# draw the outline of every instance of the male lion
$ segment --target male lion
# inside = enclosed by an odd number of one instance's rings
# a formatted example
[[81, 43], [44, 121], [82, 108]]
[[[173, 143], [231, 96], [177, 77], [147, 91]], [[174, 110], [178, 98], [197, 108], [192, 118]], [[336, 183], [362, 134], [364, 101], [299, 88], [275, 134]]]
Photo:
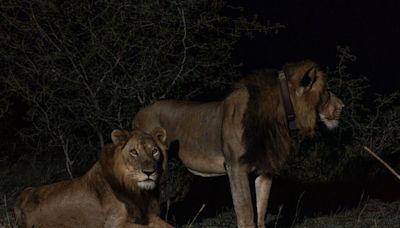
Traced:
[[[285, 65], [278, 78], [278, 70], [263, 70], [241, 80], [224, 100], [215, 102], [201, 103], [167, 100], [157, 102], [139, 111], [133, 120], [133, 126], [146, 132], [155, 127], [161, 126], [167, 130], [168, 134], [167, 144], [179, 140], [178, 156], [189, 170], [196, 175], [205, 176], [215, 176], [227, 174], [229, 178], [233, 201], [239, 227], [254, 227], [256, 221], [258, 227], [264, 227], [264, 221], [272, 180], [272, 176], [283, 164], [293, 144], [290, 134], [284, 98], [283, 84], [286, 89], [287, 100], [291, 101], [290, 109], [294, 110], [295, 122], [301, 135], [313, 135], [318, 115], [329, 128], [336, 128], [343, 104], [335, 95], [328, 90], [325, 75], [313, 61], [304, 61]], [[249, 173], [255, 174], [255, 185], [257, 216], [254, 220], [249, 180]]]
[[166, 131], [161, 128], [156, 128], [149, 134], [136, 130], [131, 133], [120, 130], [114, 130], [111, 135], [113, 143], [104, 147], [99, 160], [84, 176], [72, 180], [60, 182], [35, 188], [28, 188], [24, 190], [17, 201], [15, 208], [17, 223], [20, 227], [43, 227], [47, 228], [64, 227], [91, 227], [95, 228], [104, 227], [117, 228], [152, 227], [171, 227], [158, 216], [159, 212], [158, 191], [157, 187], [162, 170], [166, 165], [167, 158], [166, 153]]

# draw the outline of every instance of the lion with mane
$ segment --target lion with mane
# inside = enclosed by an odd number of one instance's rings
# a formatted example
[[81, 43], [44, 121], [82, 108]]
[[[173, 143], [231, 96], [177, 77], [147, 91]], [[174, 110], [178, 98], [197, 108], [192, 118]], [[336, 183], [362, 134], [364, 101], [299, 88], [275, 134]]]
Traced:
[[162, 171], [166, 166], [167, 159], [166, 152], [166, 131], [161, 128], [155, 128], [149, 134], [136, 130], [130, 133], [122, 130], [115, 130], [111, 133], [113, 144], [104, 146], [99, 160], [84, 176], [75, 179], [38, 187], [25, 189], [18, 199], [14, 210], [19, 227], [90, 227], [96, 228], [101, 227], [119, 227], [123, 228], [146, 227], [172, 227], [159, 217], [159, 203], [158, 198], [159, 194], [158, 183]]
[[[263, 70], [242, 79], [234, 87], [232, 92], [221, 101], [201, 103], [169, 100], [159, 101], [139, 111], [133, 121], [133, 127], [148, 132], [155, 127], [162, 127], [168, 131], [167, 144], [178, 141], [179, 148], [178, 155], [181, 160], [188, 170], [197, 175], [209, 177], [227, 174], [229, 178], [233, 201], [239, 227], [265, 227], [264, 221], [273, 176], [283, 165], [293, 145], [293, 140], [290, 134], [289, 127], [283, 94], [280, 84], [280, 72], [276, 70]], [[301, 136], [309, 136], [314, 134], [318, 118], [329, 128], [337, 127], [343, 104], [328, 88], [326, 81], [326, 76], [316, 63], [308, 61], [286, 64], [283, 68], [288, 94], [295, 117], [295, 122]], [[256, 216], [254, 216], [249, 180], [251, 172], [256, 177], [254, 181], [255, 188]]]

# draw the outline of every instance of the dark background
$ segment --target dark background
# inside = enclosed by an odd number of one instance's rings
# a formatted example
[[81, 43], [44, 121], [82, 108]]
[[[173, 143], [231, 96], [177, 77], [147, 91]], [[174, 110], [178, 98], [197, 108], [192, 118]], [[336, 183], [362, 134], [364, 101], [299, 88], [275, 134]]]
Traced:
[[[270, 1], [265, 0], [251, 1], [228, 0], [228, 4], [243, 7], [245, 15], [250, 18], [257, 14], [258, 20], [264, 23], [278, 23], [287, 26], [276, 34], [258, 34], [251, 40], [244, 38], [238, 43], [234, 51], [233, 62], [243, 64], [242, 70], [244, 74], [259, 68], [270, 67], [279, 68], [287, 62], [305, 59], [312, 59], [324, 67], [335, 67], [338, 63], [336, 46], [347, 46], [351, 49], [351, 53], [358, 57], [356, 61], [348, 66], [355, 77], [365, 76], [370, 80], [368, 93], [388, 93], [400, 90], [400, 82], [398, 72], [398, 54], [400, 50], [400, 2], [395, 0], [389, 1], [364, 1], [290, 0]], [[280, 204], [285, 206], [284, 213], [290, 214], [286, 217], [290, 226], [300, 195], [305, 192], [302, 202], [302, 216], [313, 215], [318, 212], [327, 214], [342, 208], [353, 208], [357, 206], [363, 196], [391, 201], [400, 199], [398, 192], [400, 184], [393, 176], [383, 171], [386, 176], [379, 176], [380, 182], [338, 183], [332, 183], [328, 185], [310, 186], [276, 178], [273, 183], [270, 205], [268, 213], [277, 214]], [[209, 178], [196, 177], [192, 187], [199, 191], [191, 191], [184, 201], [173, 206], [170, 214], [179, 215], [176, 219], [182, 224], [187, 222], [187, 218], [193, 218], [203, 203], [207, 205], [201, 216], [214, 216], [226, 207], [231, 208], [232, 202], [227, 177]], [[208, 99], [215, 100], [214, 94], [207, 91]], [[23, 111], [17, 111], [17, 117]], [[11, 122], [12, 127], [17, 125]]]
[[304, 1], [300, 0], [266, 1], [241, 1], [235, 0], [228, 3], [244, 7], [247, 14], [257, 14], [260, 20], [264, 22], [271, 21], [271, 23], [279, 22], [287, 27], [269, 39], [262, 35], [256, 36], [254, 40], [241, 42], [236, 56], [237, 60], [244, 63], [245, 71], [250, 71], [255, 68], [264, 67], [279, 67], [286, 62], [308, 58], [316, 61], [323, 66], [334, 66], [337, 62], [336, 53], [336, 45], [348, 46], [353, 54], [357, 57], [357, 61], [352, 65], [352, 70], [369, 79], [374, 92], [384, 93], [398, 91], [400, 83], [398, 71], [400, 44], [400, 2], [392, 0], [388, 1], [340, 1], [318, 0]]
[[[252, 17], [255, 13], [259, 20], [265, 23], [279, 23], [287, 27], [276, 34], [267, 35], [258, 33], [252, 40], [243, 39], [238, 45], [234, 55], [234, 62], [243, 64], [242, 72], [246, 74], [260, 68], [279, 68], [287, 62], [308, 59], [312, 59], [324, 67], [334, 68], [338, 62], [336, 46], [349, 47], [352, 54], [356, 56], [357, 60], [349, 65], [351, 71], [355, 77], [366, 77], [369, 81], [368, 93], [388, 94], [399, 90], [400, 84], [398, 69], [398, 57], [400, 50], [400, 1], [336, 1], [318, 0], [304, 1], [300, 0], [268, 1], [243, 1], [235, 0], [227, 2], [232, 5], [243, 7], [247, 17]], [[386, 201], [391, 201], [400, 199], [398, 192], [400, 186], [398, 180], [385, 171], [381, 176], [373, 180], [364, 180], [316, 185], [306, 185], [275, 177], [272, 189], [268, 213], [277, 214], [280, 206], [284, 204], [287, 221], [281, 219], [280, 224], [290, 226], [299, 198], [303, 193], [301, 217], [315, 215], [315, 213], [329, 213], [347, 208], [357, 207], [366, 197], [376, 198]], [[221, 211], [224, 206], [232, 206], [228, 180], [226, 177], [210, 178], [195, 177], [194, 185], [191, 190], [184, 202], [173, 206], [172, 210], [175, 215], [180, 215], [184, 218], [193, 217], [204, 202], [207, 208], [201, 213], [203, 217], [212, 216]]]

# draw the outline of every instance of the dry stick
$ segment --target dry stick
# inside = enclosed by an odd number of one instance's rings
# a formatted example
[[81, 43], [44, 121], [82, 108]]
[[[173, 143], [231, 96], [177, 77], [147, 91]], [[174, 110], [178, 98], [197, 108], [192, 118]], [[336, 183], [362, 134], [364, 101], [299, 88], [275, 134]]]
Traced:
[[170, 208], [171, 201], [169, 198], [167, 201], [167, 207], [165, 217], [165, 221], [168, 221], [169, 210]]
[[4, 200], [5, 214], [7, 221], [9, 226], [11, 227], [11, 223], [10, 218], [8, 213], [7, 198], [5, 194], [4, 196]]
[[62, 135], [59, 136], [62, 146], [65, 157], [66, 168], [69, 175], [72, 180], [74, 178], [72, 174], [71, 167], [72, 163], [73, 163], [70, 159], [68, 152], [68, 139], [66, 140], [65, 141]]
[[298, 201], [296, 207], [295, 216], [290, 227], [294, 227], [295, 223], [298, 218], [299, 211], [301, 208], [301, 201], [303, 197], [305, 192], [303, 191], [300, 195], [298, 199]]
[[178, 79], [180, 79], [182, 75], [181, 75], [184, 69], [187, 57], [187, 50], [188, 48], [186, 44], [187, 32], [187, 27], [186, 23], [185, 14], [184, 10], [178, 7], [178, 11], [182, 14], [181, 15], [183, 26], [183, 37], [181, 40], [183, 48], [183, 56], [180, 67], [179, 71], [176, 76], [170, 84], [166, 91], [160, 98], [164, 99], [167, 94], [168, 96], [168, 94], [176, 83]]
[[380, 162], [393, 174], [400, 180], [400, 175], [391, 167], [377, 155], [368, 148], [369, 147], [363, 146], [364, 149], [368, 152]]
[[205, 205], [206, 204], [203, 204], [193, 219], [189, 225], [188, 228], [192, 227], [192, 226], [194, 222], [202, 211], [204, 209]]
[[283, 204], [282, 203], [279, 207], [279, 209], [278, 213], [276, 217], [275, 224], [274, 228], [277, 228], [279, 217], [280, 219], [280, 215], [281, 213], [283, 208]]
[[358, 223], [362, 222], [361, 221], [361, 216], [364, 211], [367, 207], [367, 205], [366, 203], [360, 211], [358, 215], [357, 222]]

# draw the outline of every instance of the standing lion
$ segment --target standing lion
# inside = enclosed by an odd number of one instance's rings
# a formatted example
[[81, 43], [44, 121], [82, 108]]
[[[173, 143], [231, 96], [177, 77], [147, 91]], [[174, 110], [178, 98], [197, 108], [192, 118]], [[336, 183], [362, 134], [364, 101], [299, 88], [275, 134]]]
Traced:
[[[221, 101], [203, 103], [169, 100], [159, 101], [139, 111], [133, 120], [133, 126], [146, 132], [156, 127], [163, 127], [168, 133], [167, 143], [179, 140], [179, 148], [178, 155], [186, 167], [194, 174], [207, 177], [223, 175], [227, 174], [229, 178], [233, 201], [239, 227], [255, 227], [255, 221], [258, 227], [265, 227], [264, 222], [272, 180], [272, 175], [280, 169], [284, 163], [293, 144], [289, 128], [296, 125], [302, 136], [313, 135], [318, 117], [322, 120], [329, 129], [337, 126], [343, 104], [327, 87], [326, 76], [313, 61], [304, 61], [285, 65], [282, 71], [272, 70], [260, 71], [241, 80], [227, 97]], [[256, 174], [255, 189], [257, 214], [254, 216], [248, 175], [251, 173]]]

